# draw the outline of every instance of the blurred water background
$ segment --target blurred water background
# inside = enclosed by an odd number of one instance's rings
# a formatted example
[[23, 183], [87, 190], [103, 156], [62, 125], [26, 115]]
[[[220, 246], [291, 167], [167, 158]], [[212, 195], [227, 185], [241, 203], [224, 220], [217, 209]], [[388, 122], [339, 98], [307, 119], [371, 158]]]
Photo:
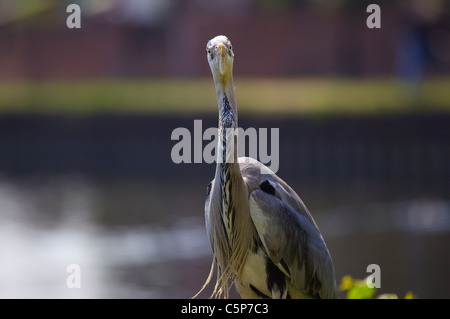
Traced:
[[[367, 2], [363, 1], [271, 1], [160, 1], [156, 0], [104, 1], [1, 0], [0, 5], [0, 298], [189, 298], [197, 292], [208, 275], [212, 255], [204, 224], [204, 198], [215, 169], [214, 164], [173, 164], [171, 132], [179, 126], [193, 131], [194, 119], [203, 119], [203, 129], [217, 125], [217, 106], [204, 51], [207, 40], [218, 34], [228, 34], [236, 51], [235, 76], [241, 128], [280, 128], [279, 175], [295, 189], [316, 219], [333, 258], [338, 282], [346, 273], [358, 278], [367, 277], [366, 266], [377, 263], [381, 269], [381, 292], [395, 292], [401, 297], [410, 290], [419, 298], [449, 298], [450, 240], [450, 38], [448, 1], [378, 1], [382, 9], [382, 29], [372, 30], [365, 26]], [[66, 29], [67, 4], [78, 3], [82, 11], [82, 29]], [[67, 287], [67, 265], [78, 264], [81, 271], [81, 289]]]

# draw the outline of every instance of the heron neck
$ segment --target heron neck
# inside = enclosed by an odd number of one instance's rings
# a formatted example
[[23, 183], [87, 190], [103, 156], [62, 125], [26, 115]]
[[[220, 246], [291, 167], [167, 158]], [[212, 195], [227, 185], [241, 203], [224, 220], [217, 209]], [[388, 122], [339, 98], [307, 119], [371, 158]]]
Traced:
[[216, 90], [219, 108], [219, 141], [218, 164], [237, 165], [238, 152], [237, 147], [237, 109], [232, 77], [228, 83], [227, 83], [216, 85]]
[[219, 112], [219, 126], [221, 125], [225, 128], [223, 121], [223, 115], [225, 115], [229, 108], [232, 111], [234, 128], [237, 128], [237, 124], [238, 118], [236, 100], [235, 96], [233, 79], [232, 75], [224, 79], [217, 80], [215, 77], [215, 82], [216, 92], [218, 100]]

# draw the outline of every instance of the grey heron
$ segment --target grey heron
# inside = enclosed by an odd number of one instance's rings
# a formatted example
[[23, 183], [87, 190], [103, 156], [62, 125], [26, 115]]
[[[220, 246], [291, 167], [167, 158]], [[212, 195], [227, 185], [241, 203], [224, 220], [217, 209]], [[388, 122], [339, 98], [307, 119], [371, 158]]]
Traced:
[[330, 254], [316, 223], [301, 199], [292, 188], [267, 167], [255, 159], [243, 157], [238, 158], [237, 135], [229, 133], [238, 127], [238, 115], [233, 80], [234, 51], [230, 41], [226, 36], [217, 36], [209, 41], [206, 46], [208, 63], [212, 72], [218, 101], [219, 113], [218, 159], [214, 179], [208, 186], [205, 207], [206, 226], [214, 256], [209, 275], [200, 292], [206, 287], [213, 277], [216, 267], [216, 283], [211, 297], [228, 297], [230, 288], [233, 282], [242, 298], [336, 298], [334, 267]]

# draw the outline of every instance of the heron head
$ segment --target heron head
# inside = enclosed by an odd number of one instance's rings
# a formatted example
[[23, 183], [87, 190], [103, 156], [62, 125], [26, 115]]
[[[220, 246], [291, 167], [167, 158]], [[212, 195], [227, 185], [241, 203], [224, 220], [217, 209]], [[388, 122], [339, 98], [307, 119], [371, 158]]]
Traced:
[[207, 54], [207, 58], [212, 72], [215, 79], [223, 81], [232, 76], [232, 70], [234, 55], [231, 42], [226, 36], [220, 35], [212, 39], [208, 42], [206, 48]]

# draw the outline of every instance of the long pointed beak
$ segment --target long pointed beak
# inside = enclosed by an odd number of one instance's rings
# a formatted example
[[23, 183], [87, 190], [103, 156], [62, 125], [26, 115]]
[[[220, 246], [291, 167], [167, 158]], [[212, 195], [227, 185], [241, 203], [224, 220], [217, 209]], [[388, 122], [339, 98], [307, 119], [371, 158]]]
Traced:
[[219, 73], [223, 75], [225, 74], [225, 68], [226, 60], [225, 58], [227, 54], [227, 50], [225, 46], [222, 44], [218, 44], [215, 48], [215, 55], [220, 59], [218, 60], [219, 66]]
[[223, 59], [224, 56], [225, 58], [226, 52], [227, 54], [225, 46], [222, 44], [218, 44], [220, 45], [217, 45], [215, 50], [216, 55], [220, 55]]

